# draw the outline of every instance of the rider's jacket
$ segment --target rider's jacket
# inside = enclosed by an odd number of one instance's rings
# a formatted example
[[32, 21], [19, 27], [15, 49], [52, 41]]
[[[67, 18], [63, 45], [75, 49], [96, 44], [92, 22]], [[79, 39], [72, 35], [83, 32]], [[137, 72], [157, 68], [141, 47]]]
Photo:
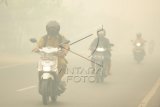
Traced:
[[[56, 47], [54, 48], [59, 47], [59, 44], [63, 43], [68, 40], [63, 36], [60, 35], [56, 36], [50, 36], [44, 35], [46, 36], [41, 37], [37, 44], [38, 48], [41, 48], [47, 46]], [[62, 46], [66, 49], [62, 49], [64, 53], [64, 55], [59, 57], [59, 63], [62, 64], [66, 64], [67, 62], [65, 58], [65, 56], [67, 53], [69, 48], [69, 44], [65, 44]]]
[[[96, 52], [96, 48], [100, 47], [100, 48], [103, 48], [107, 50], [104, 52], [104, 55], [111, 55], [110, 51], [111, 51], [111, 45], [110, 45], [110, 42], [109, 39], [106, 38], [104, 37], [97, 37], [96, 39], [93, 40], [93, 42], [91, 43], [90, 48], [89, 48], [91, 52], [94, 52], [95, 55], [97, 52]], [[95, 51], [95, 52], [94, 51]]]

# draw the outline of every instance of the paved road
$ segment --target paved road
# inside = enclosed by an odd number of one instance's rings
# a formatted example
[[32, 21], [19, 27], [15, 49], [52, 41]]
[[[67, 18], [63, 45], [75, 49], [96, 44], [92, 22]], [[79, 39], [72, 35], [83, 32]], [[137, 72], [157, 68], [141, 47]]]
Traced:
[[[66, 92], [58, 98], [58, 100], [55, 104], [51, 103], [46, 107], [52, 106], [57, 107], [114, 107], [137, 107], [141, 102], [145, 96], [150, 90], [153, 86], [156, 81], [160, 76], [160, 67], [159, 65], [160, 61], [155, 57], [150, 57], [146, 58], [142, 64], [138, 65], [133, 61], [131, 57], [122, 55], [121, 56], [115, 55], [113, 59], [112, 75], [105, 80], [105, 83], [101, 84], [92, 83], [86, 82], [82, 82], [78, 83], [71, 80], [68, 83]], [[37, 80], [36, 63], [28, 63], [30, 64], [25, 64], [13, 66], [1, 67], [0, 70], [0, 106], [3, 107], [44, 107], [42, 103], [41, 98], [37, 91]], [[69, 58], [70, 63], [69, 68], [70, 70], [73, 66], [80, 67], [87, 69], [90, 63], [76, 57], [74, 58]]]
[[148, 107], [160, 107], [160, 87], [159, 87], [155, 94], [150, 101], [147, 106]]

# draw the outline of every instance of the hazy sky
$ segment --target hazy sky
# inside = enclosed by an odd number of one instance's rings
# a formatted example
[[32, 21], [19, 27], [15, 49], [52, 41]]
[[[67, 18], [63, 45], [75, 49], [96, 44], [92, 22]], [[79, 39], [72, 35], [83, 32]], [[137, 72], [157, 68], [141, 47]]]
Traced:
[[[146, 40], [154, 39], [159, 43], [160, 27], [160, 6], [159, 8], [160, 0], [62, 0], [62, 4], [58, 7], [54, 1], [54, 0], [8, 0], [8, 7], [3, 4], [0, 5], [0, 28], [1, 26], [0, 34], [7, 35], [14, 34], [16, 38], [21, 40], [25, 45], [28, 38], [33, 37], [39, 38], [45, 34], [45, 27], [46, 23], [50, 20], [58, 20], [62, 26], [61, 32], [65, 35], [72, 41], [74, 41], [88, 34], [93, 33], [95, 34], [97, 28], [100, 28], [103, 24], [107, 32], [107, 36], [114, 42], [118, 44], [129, 44], [130, 39], [134, 39], [137, 32], [141, 32]], [[84, 45], [84, 43], [78, 45]]]

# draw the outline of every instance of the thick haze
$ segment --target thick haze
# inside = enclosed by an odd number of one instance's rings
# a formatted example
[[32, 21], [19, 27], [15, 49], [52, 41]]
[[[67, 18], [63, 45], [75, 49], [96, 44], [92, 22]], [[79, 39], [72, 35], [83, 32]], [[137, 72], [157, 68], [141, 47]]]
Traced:
[[[136, 105], [145, 104], [141, 102], [160, 76], [160, 65], [159, 67], [160, 50], [160, 0], [0, 0], [0, 73], [1, 71], [0, 80], [1, 87], [0, 88], [0, 107], [44, 107], [42, 103], [41, 97], [38, 92], [37, 63], [39, 59], [39, 55], [32, 53], [31, 51], [35, 46], [35, 44], [30, 43], [29, 39], [34, 38], [38, 39], [46, 34], [46, 24], [51, 20], [57, 20], [61, 26], [61, 34], [71, 41], [71, 43], [91, 34], [95, 34], [94, 35], [71, 46], [71, 50], [87, 58], [90, 54], [88, 49], [93, 39], [97, 38], [96, 31], [103, 26], [106, 31], [106, 36], [115, 45], [112, 49], [112, 64], [111, 75], [106, 78], [104, 83], [100, 84], [84, 82], [86, 83], [77, 83], [73, 80], [67, 83], [67, 89], [65, 93], [59, 97], [57, 103], [55, 103], [54, 107], [139, 107]], [[131, 40], [134, 40], [138, 32], [141, 32], [143, 37], [147, 42], [145, 47], [146, 51], [146, 55], [141, 64], [137, 64], [133, 57], [132, 51], [133, 47]], [[74, 71], [74, 68], [78, 67], [82, 68], [82, 71], [89, 70], [91, 63], [83, 58], [74, 55], [69, 52], [67, 58], [69, 70]], [[148, 54], [149, 44], [151, 40], [155, 40], [155, 48], [152, 54]], [[74, 74], [67, 74], [64, 79], [68, 77], [68, 75], [74, 76]], [[53, 104], [49, 104], [47, 107], [53, 106]], [[2, 1], [7, 1], [7, 4]], [[79, 76], [76, 72], [75, 74]], [[157, 102], [159, 102], [158, 98]]]
[[[61, 26], [61, 33], [71, 40], [71, 42], [75, 41], [80, 38], [88, 35], [89, 34], [93, 33], [95, 34], [97, 29], [103, 25], [107, 32], [107, 37], [111, 39], [111, 42], [115, 43], [116, 46], [114, 50], [118, 52], [122, 52], [127, 51], [123, 49], [128, 49], [132, 48], [130, 40], [135, 39], [136, 32], [141, 32], [147, 41], [153, 40], [152, 39], [156, 41], [159, 47], [160, 23], [160, 6], [159, 8], [160, 0], [59, 0], [58, 4], [55, 0], [8, 0], [8, 5], [7, 7], [4, 2], [0, 4], [0, 36], [1, 40], [0, 45], [1, 50], [7, 51], [15, 48], [21, 51], [30, 51], [33, 46], [28, 42], [29, 38], [34, 37], [38, 39], [45, 34], [45, 26], [48, 21], [52, 20], [56, 20], [60, 22]], [[72, 46], [72, 48], [77, 48], [77, 46], [83, 48], [87, 50], [91, 41], [89, 41], [97, 36], [95, 35], [87, 39], [81, 42], [76, 45]]]

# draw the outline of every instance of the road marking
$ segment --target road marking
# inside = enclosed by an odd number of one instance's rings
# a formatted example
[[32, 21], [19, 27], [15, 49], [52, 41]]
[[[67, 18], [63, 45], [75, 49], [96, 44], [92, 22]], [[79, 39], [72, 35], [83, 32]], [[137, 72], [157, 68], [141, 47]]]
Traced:
[[149, 102], [151, 99], [155, 94], [157, 90], [160, 86], [160, 78], [159, 78], [154, 85], [151, 90], [150, 92], [149, 90], [149, 92], [144, 98], [141, 102], [138, 107], [146, 107]]
[[18, 92], [26, 91], [27, 90], [32, 89], [37, 87], [38, 86], [35, 85], [31, 86], [24, 88], [16, 90]]
[[14, 67], [19, 66], [24, 64], [12, 64], [14, 65], [10, 65], [2, 66], [1, 65], [0, 70], [3, 69]]

